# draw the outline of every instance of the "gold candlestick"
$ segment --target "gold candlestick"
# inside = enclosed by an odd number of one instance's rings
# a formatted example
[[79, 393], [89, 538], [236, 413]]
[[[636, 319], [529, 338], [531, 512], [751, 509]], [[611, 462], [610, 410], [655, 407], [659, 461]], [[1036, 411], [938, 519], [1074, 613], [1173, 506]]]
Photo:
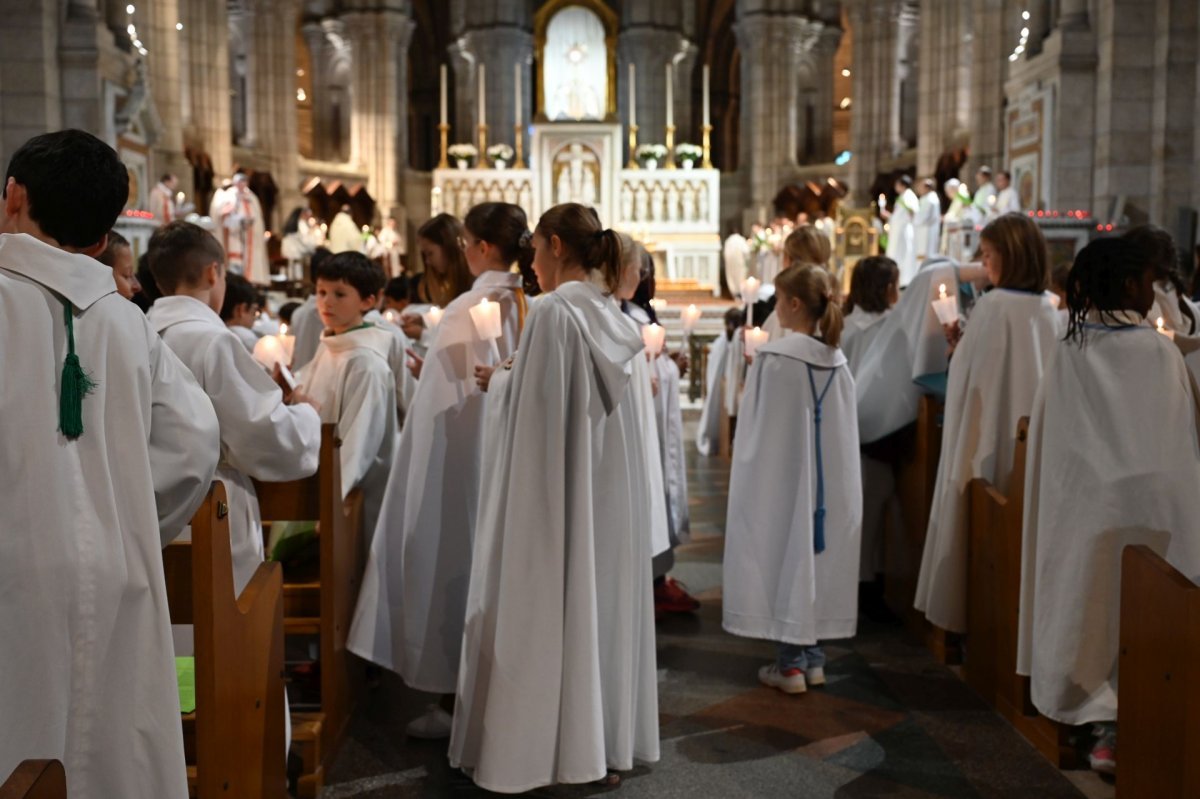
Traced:
[[525, 169], [526, 165], [523, 159], [523, 142], [522, 127], [520, 123], [514, 124], [515, 160], [513, 166], [514, 169]]
[[488, 137], [488, 125], [481, 123], [478, 127], [478, 163], [481, 168], [490, 167], [492, 166], [486, 154]]
[[638, 126], [635, 124], [629, 124], [629, 153], [630, 157], [626, 169], [639, 169], [635, 153], [637, 146], [637, 140]]
[[674, 142], [676, 127], [673, 125], [668, 125], [665, 132], [667, 153], [667, 163], [664, 167], [668, 170], [675, 170], [677, 167], [675, 161], [675, 140]]
[[713, 165], [711, 159], [711, 138], [712, 124], [705, 124], [702, 129], [702, 145], [703, 151], [702, 168], [707, 169], [712, 169]]
[[438, 165], [438, 169], [445, 169], [449, 168], [448, 155], [448, 135], [450, 128], [449, 123], [440, 123], [438, 126], [440, 137], [440, 159]]

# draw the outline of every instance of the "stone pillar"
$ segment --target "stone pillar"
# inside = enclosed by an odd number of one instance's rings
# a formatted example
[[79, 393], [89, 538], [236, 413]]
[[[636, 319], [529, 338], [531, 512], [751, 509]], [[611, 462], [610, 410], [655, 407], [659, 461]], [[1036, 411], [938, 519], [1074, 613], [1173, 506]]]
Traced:
[[1088, 28], [1090, 24], [1089, 19], [1088, 0], [1059, 0], [1059, 11], [1058, 24], [1061, 29], [1073, 29]]
[[691, 76], [686, 72], [694, 62], [694, 48], [677, 29], [641, 25], [623, 30], [619, 35], [617, 76], [618, 90], [618, 118], [628, 125], [629, 92], [628, 65], [634, 63], [636, 71], [636, 90], [637, 122], [639, 129], [639, 143], [665, 143], [666, 107], [666, 65], [674, 62], [674, 123], [676, 127], [676, 143], [690, 140], [690, 96]]
[[972, 108], [970, 131], [970, 157], [965, 175], [973, 175], [979, 166], [986, 164], [995, 169], [1003, 168], [1004, 117], [1004, 80], [1007, 70], [1007, 57], [1012, 46], [1005, 33], [1010, 27], [1004, 23], [1004, 0], [973, 0], [972, 12], [973, 30]]
[[1197, 116], [1197, 34], [1199, 18], [1196, 0], [1157, 0], [1155, 38], [1158, 44], [1154, 51], [1154, 76], [1151, 151], [1153, 155], [1150, 188], [1151, 192], [1149, 214], [1151, 221], [1170, 230], [1174, 230], [1178, 209], [1191, 204], [1192, 184], [1195, 179], [1193, 133]]
[[893, 94], [893, 122], [896, 133], [892, 147], [894, 153], [898, 154], [908, 149], [911, 143], [916, 143], [918, 124], [918, 69], [920, 58], [919, 15], [916, 0], [906, 0], [896, 8], [896, 39], [895, 43], [896, 61]]
[[870, 189], [877, 173], [880, 153], [884, 140], [888, 86], [884, 61], [880, 56], [888, 20], [886, 16], [880, 18], [880, 12], [886, 13], [888, 4], [880, 4], [871, 0], [850, 0], [848, 11], [854, 42], [852, 58], [852, 95], [850, 137], [851, 141], [850, 186], [855, 205], [864, 206], [871, 202]]
[[834, 58], [843, 33], [838, 27], [826, 27], [822, 31], [815, 46], [809, 55], [812, 66], [814, 97], [814, 114], [813, 125], [814, 135], [813, 150], [809, 157], [815, 163], [827, 163], [833, 161], [833, 116], [837, 100], [834, 96]]
[[796, 12], [781, 13], [758, 9], [758, 5], [747, 2], [740, 6], [734, 30], [742, 55], [742, 113], [741, 134], [748, 158], [739, 165], [749, 186], [745, 197], [751, 214], [760, 218], [772, 213], [771, 204], [780, 187], [798, 167], [797, 160], [799, 130], [796, 99], [799, 95], [802, 63], [818, 42], [824, 25]]
[[463, 34], [449, 48], [452, 69], [450, 79], [454, 80], [454, 107], [448, 111], [451, 113], [449, 143], [474, 143], [477, 139], [477, 62], [471, 41], [471, 34]]
[[184, 142], [209, 153], [217, 178], [228, 176], [232, 169], [232, 146], [229, 71], [228, 22], [225, 3], [197, 3], [184, 1], [179, 6], [184, 26], [182, 33], [185, 42], [179, 71], [188, 84], [188, 103], [183, 109], [184, 127]]
[[4, 83], [0, 88], [0, 156], [5, 164], [13, 152], [31, 136], [62, 128], [62, 86], [58, 59], [53, 56], [54, 43], [58, 40], [59, 10], [57, 4], [42, 3], [33, 6], [14, 0], [1, 0], [0, 8], [5, 23], [0, 26], [0, 74]]
[[162, 125], [159, 139], [154, 143], [149, 178], [154, 182], [163, 172], [172, 172], [180, 178], [181, 189], [192, 195], [191, 170], [186, 161], [183, 150], [181, 61], [183, 56], [181, 45], [185, 33], [176, 29], [176, 23], [180, 22], [180, 0], [144, 0], [141, 4], [147, 15], [148, 35], [153, 45], [147, 57], [147, 75], [153, 101]]
[[323, 159], [327, 154], [327, 144], [329, 137], [328, 92], [326, 82], [327, 43], [325, 31], [319, 22], [309, 21], [302, 26], [302, 33], [310, 56], [312, 124], [312, 154], [315, 159]]
[[[61, 104], [62, 126], [100, 132], [104, 130], [101, 49], [101, 38], [110, 35], [95, 0], [71, 0], [67, 6], [67, 12], [59, 30], [58, 52], [61, 86]], [[54, 55], [46, 49], [43, 58], [52, 59]], [[13, 19], [14, 15], [6, 15], [6, 25]]]

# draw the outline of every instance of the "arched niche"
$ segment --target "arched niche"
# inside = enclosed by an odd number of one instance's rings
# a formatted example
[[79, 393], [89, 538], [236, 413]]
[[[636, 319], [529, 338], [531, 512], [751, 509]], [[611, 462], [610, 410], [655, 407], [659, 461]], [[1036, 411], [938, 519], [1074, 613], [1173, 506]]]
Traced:
[[[617, 109], [616, 52], [619, 23], [617, 15], [601, 0], [549, 0], [536, 12], [534, 20], [534, 35], [537, 118], [543, 121], [606, 120], [615, 118]], [[586, 37], [587, 52], [573, 51], [575, 42], [569, 40], [572, 33]], [[593, 108], [597, 113], [576, 117], [561, 112], [565, 108]], [[603, 58], [602, 73], [583, 69], [584, 65], [592, 67], [600, 54]], [[581, 84], [573, 88], [568, 85], [573, 78]], [[603, 86], [596, 78], [603, 75]], [[595, 52], [602, 44], [602, 53]]]

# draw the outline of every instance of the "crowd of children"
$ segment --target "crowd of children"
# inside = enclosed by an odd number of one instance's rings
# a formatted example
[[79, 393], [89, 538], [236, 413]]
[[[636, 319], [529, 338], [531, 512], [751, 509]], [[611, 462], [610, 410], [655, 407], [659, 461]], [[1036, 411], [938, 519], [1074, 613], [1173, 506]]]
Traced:
[[[426, 268], [418, 281], [393, 277], [359, 251], [306, 253], [314, 295], [286, 309], [295, 343], [289, 365], [265, 369], [252, 355], [260, 298], [252, 284], [227, 272], [226, 253], [209, 231], [180, 220], [156, 231], [145, 256], [155, 298], [146, 315], [126, 299], [137, 292], [129, 244], [109, 232], [128, 195], [128, 176], [113, 150], [89, 135], [71, 130], [32, 138], [8, 164], [0, 229], [0, 355], [19, 382], [0, 382], [0, 471], [9, 510], [0, 553], [0, 709], [31, 724], [0, 727], [0, 775], [28, 756], [63, 759], [73, 796], [187, 796], [160, 546], [179, 536], [215, 474], [227, 489], [236, 591], [266, 556], [253, 480], [296, 480], [316, 471], [322, 422], [337, 427], [343, 492], [362, 491], [366, 566], [347, 648], [443, 700], [407, 726], [410, 736], [449, 739], [449, 761], [490, 791], [519, 792], [554, 783], [619, 782], [619, 773], [659, 758], [655, 613], [699, 606], [667, 573], [689, 527], [679, 389], [687, 358], [648, 350], [640, 328], [655, 321], [653, 263], [636, 242], [603, 226], [594, 210], [572, 203], [549, 208], [533, 226], [514, 204], [483, 202], [460, 221], [443, 213], [420, 226], [417, 244]], [[1192, 577], [1200, 573], [1200, 546], [1187, 536], [1200, 476], [1200, 401], [1183, 352], [1198, 352], [1197, 309], [1185, 295], [1169, 237], [1153, 228], [1090, 243], [1053, 283], [1041, 231], [1026, 216], [1000, 215], [982, 231], [980, 267], [930, 257], [909, 277], [889, 257], [860, 260], [845, 299], [828, 266], [828, 236], [808, 225], [789, 234], [769, 310], [732, 311], [710, 358], [698, 448], [715, 452], [721, 404], [737, 412], [725, 541], [723, 624], [730, 633], [778, 643], [758, 680], [791, 695], [826, 682], [824, 642], [856, 635], [861, 582], [876, 582], [893, 495], [896, 436], [914, 420], [921, 384], [946, 373], [943, 444], [915, 604], [932, 622], [955, 633], [966, 630], [966, 484], [980, 476], [1007, 491], [1017, 419], [1030, 415], [1018, 671], [1031, 676], [1035, 706], [1065, 724], [1100, 724], [1093, 764], [1115, 765], [1117, 587], [1122, 547], [1146, 543]], [[949, 288], [968, 318], [941, 324], [932, 306]], [[752, 348], [744, 330], [758, 320], [771, 334]], [[1175, 342], [1153, 329], [1160, 316]]]

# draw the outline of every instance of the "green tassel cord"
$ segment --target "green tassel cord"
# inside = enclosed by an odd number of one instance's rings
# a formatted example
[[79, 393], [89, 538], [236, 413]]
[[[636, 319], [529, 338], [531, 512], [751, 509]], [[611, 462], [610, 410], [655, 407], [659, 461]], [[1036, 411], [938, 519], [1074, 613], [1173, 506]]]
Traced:
[[61, 379], [59, 418], [59, 430], [69, 439], [76, 439], [83, 434], [82, 401], [93, 389], [95, 384], [82, 368], [75, 350], [75, 342], [73, 330], [73, 307], [69, 301], [63, 300], [68, 353], [64, 362]]

